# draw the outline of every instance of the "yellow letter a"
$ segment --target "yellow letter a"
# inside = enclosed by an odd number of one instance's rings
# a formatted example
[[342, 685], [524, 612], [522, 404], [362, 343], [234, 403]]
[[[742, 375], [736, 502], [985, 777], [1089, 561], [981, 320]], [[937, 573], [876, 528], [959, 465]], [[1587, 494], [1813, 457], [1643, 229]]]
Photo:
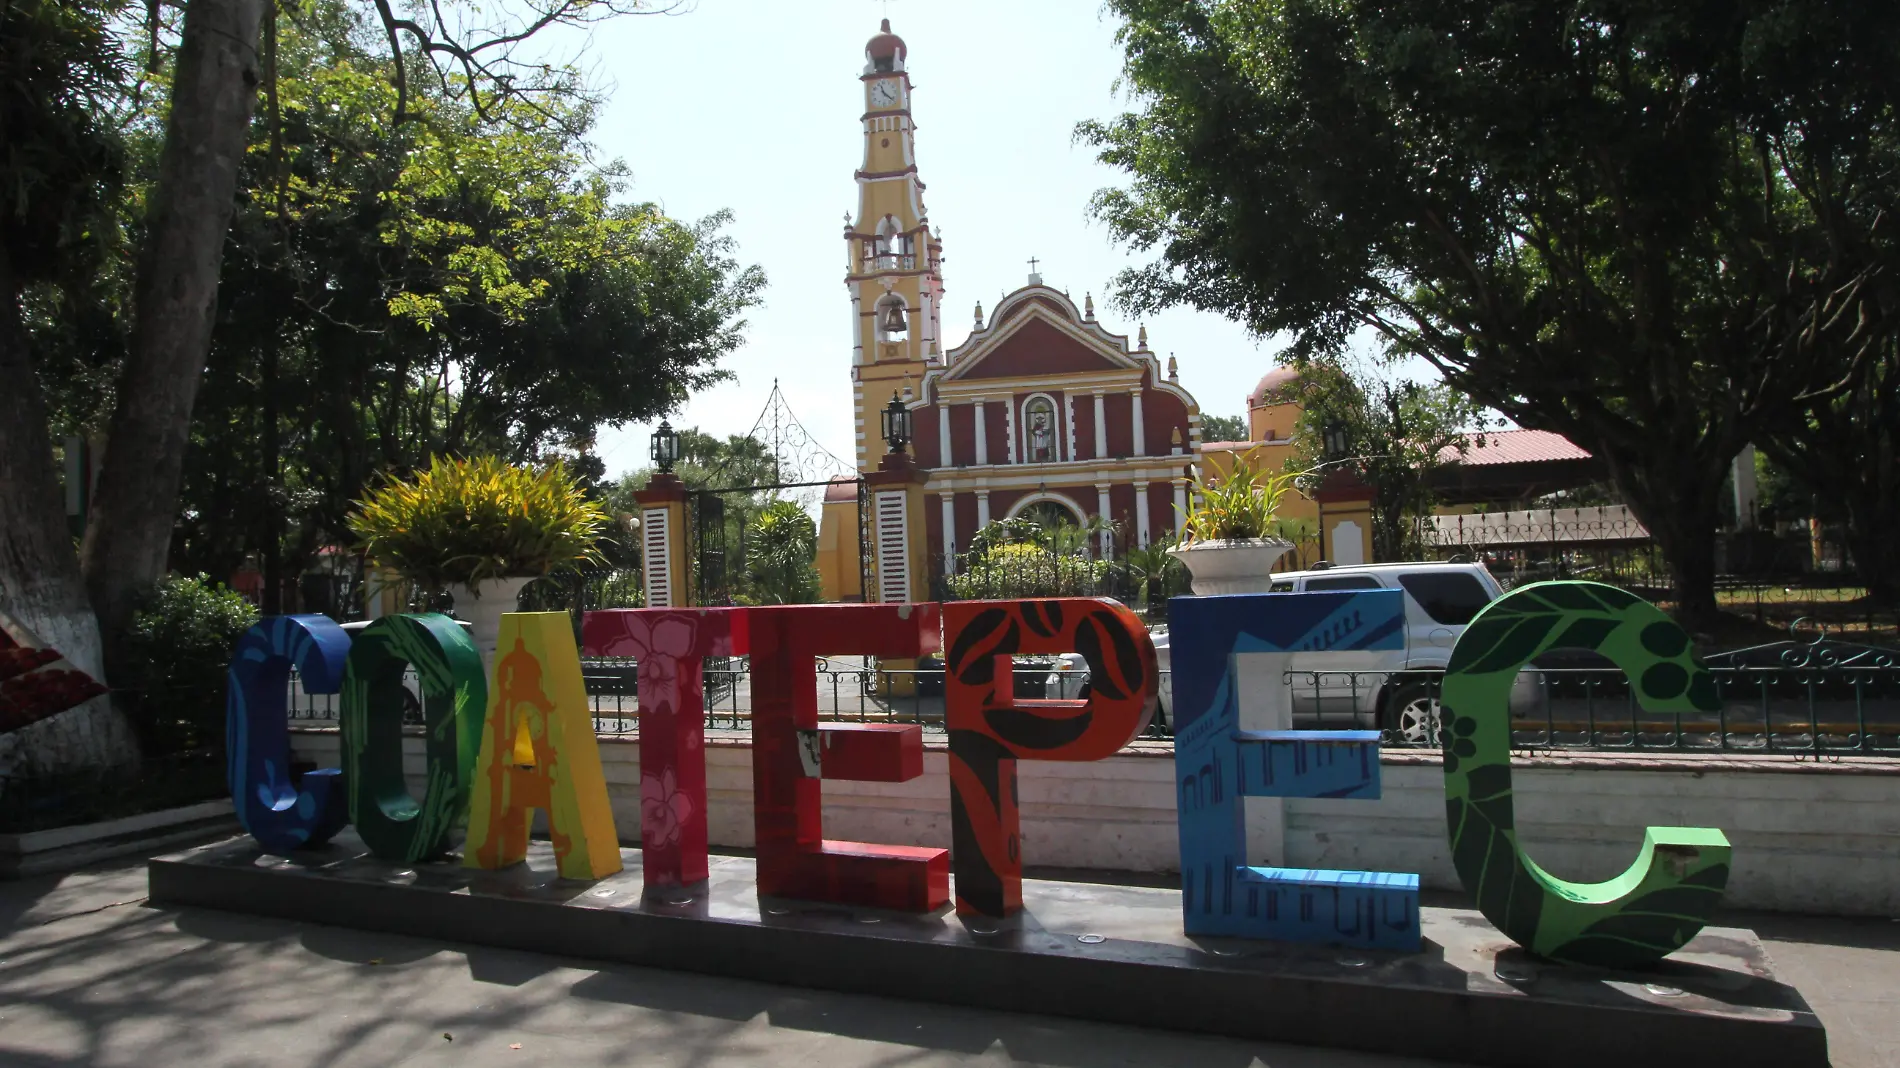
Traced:
[[622, 870], [621, 858], [570, 618], [565, 612], [509, 613], [502, 617], [496, 661], [470, 805], [464, 864], [488, 870], [508, 867], [525, 859], [532, 808], [545, 809], [561, 878], [595, 880]]

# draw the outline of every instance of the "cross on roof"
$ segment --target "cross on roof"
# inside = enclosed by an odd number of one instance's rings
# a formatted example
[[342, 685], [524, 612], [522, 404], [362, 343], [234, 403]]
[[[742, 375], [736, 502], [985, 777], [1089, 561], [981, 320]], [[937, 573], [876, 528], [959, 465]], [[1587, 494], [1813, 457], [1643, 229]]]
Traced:
[[1032, 256], [1028, 261], [1032, 273], [1036, 272], [1038, 267], [1039, 261], [1037, 258]]

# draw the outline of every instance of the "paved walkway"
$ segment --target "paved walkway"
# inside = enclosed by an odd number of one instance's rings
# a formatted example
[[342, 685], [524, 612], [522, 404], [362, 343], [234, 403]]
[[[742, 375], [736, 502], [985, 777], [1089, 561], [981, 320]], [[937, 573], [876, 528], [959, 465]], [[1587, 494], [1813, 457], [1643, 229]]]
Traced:
[[[931, 1068], [939, 1065], [1186, 1068], [1424, 1068], [1430, 1062], [1246, 1042], [823, 992], [456, 945], [199, 910], [159, 910], [144, 905], [144, 867], [125, 864], [0, 886], [0, 1063], [15, 1068], [61, 1065], [214, 1068], [345, 1068], [396, 1065], [557, 1065], [563, 1068], [613, 1065]], [[1736, 916], [1724, 919], [1760, 930], [1782, 974], [1808, 994], [1829, 1028], [1835, 1064], [1844, 1068], [1900, 1068], [1900, 922]]]

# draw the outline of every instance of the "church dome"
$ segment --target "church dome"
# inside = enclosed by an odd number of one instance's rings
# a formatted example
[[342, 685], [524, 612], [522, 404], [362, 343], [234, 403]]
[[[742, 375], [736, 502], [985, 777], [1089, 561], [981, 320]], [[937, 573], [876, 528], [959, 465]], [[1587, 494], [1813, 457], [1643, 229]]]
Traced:
[[1276, 403], [1284, 403], [1294, 400], [1293, 391], [1302, 378], [1296, 368], [1278, 367], [1266, 372], [1248, 396], [1248, 404], [1250, 408]]
[[887, 71], [903, 69], [903, 62], [907, 55], [907, 48], [902, 38], [892, 33], [889, 19], [882, 19], [880, 33], [870, 39], [866, 47], [866, 56], [872, 69]]

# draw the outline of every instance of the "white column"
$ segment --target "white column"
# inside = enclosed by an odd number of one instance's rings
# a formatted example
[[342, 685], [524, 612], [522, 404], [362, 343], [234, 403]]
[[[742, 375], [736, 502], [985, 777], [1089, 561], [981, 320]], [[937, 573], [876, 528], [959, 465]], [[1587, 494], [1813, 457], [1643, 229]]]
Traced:
[[989, 504], [989, 493], [985, 490], [979, 490], [975, 492], [977, 508], [977, 526], [979, 530], [985, 527], [991, 522]]
[[939, 395], [938, 414], [940, 449], [940, 467], [953, 467], [952, 444], [949, 409]]
[[1178, 538], [1184, 529], [1187, 506], [1187, 486], [1185, 481], [1176, 480], [1173, 488], [1174, 508], [1174, 520], [1173, 525]]
[[[1096, 488], [1098, 492], [1098, 514], [1106, 523], [1112, 520], [1110, 496], [1110, 486], [1105, 483], [1098, 483]], [[1111, 528], [1105, 525], [1100, 534], [1100, 546], [1101, 558], [1105, 560], [1113, 559], [1113, 537]], [[1096, 396], [1100, 404], [1100, 394]]]
[[975, 439], [975, 464], [981, 466], [989, 464], [987, 452], [987, 437], [984, 400], [978, 397], [973, 403]]
[[1076, 458], [1076, 441], [1074, 417], [1073, 395], [1064, 391], [1063, 397], [1064, 413], [1064, 419], [1066, 430], [1066, 442], [1065, 459], [1073, 462]]
[[946, 576], [954, 574], [956, 553], [954, 511], [954, 493], [943, 491], [940, 495], [941, 505], [941, 519], [943, 554], [943, 569]]
[[1132, 484], [1136, 494], [1135, 516], [1136, 520], [1136, 545], [1141, 548], [1147, 548], [1150, 542], [1150, 522], [1148, 493], [1149, 483], [1145, 481], [1138, 481]]
[[1132, 455], [1139, 456], [1145, 455], [1145, 443], [1143, 409], [1143, 390], [1138, 386], [1131, 390], [1132, 408], [1133, 450]]
[[1099, 459], [1107, 456], [1107, 437], [1104, 394], [1099, 390], [1094, 392], [1094, 420], [1095, 458]]
[[1006, 454], [1008, 463], [1014, 466], [1018, 461], [1016, 404], [1014, 396], [1004, 398], [1005, 416]]

